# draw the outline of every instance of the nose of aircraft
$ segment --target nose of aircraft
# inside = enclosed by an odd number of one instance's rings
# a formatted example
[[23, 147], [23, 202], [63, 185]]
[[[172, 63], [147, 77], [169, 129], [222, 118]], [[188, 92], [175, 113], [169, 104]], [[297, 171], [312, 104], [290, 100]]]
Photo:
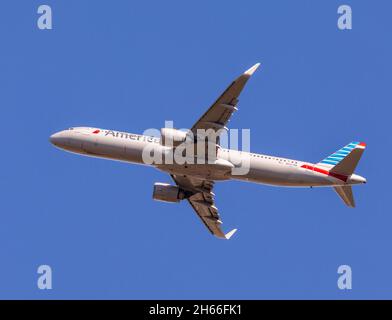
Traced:
[[58, 147], [63, 147], [65, 145], [66, 139], [62, 131], [52, 134], [49, 138], [49, 141], [54, 145]]
[[59, 137], [59, 133], [55, 133], [53, 134], [49, 137], [49, 141], [54, 145], [56, 145], [57, 142], [58, 144]]

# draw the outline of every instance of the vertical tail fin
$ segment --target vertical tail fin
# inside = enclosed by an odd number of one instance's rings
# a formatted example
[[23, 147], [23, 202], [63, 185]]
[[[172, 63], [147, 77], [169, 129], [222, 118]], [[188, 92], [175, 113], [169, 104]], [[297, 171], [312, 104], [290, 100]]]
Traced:
[[351, 142], [351, 143], [340, 149], [326, 158], [321, 161], [317, 165], [322, 167], [326, 167], [329, 171], [348, 176], [353, 173], [359, 161], [366, 146], [365, 142]]
[[[321, 167], [325, 167], [330, 172], [345, 176], [347, 177], [353, 174], [358, 163], [365, 149], [366, 145], [364, 142], [352, 142], [347, 145], [329, 156], [321, 161], [317, 165]], [[355, 207], [355, 203], [351, 185], [342, 185], [340, 186], [334, 186], [334, 189], [339, 196], [347, 206], [354, 208]]]

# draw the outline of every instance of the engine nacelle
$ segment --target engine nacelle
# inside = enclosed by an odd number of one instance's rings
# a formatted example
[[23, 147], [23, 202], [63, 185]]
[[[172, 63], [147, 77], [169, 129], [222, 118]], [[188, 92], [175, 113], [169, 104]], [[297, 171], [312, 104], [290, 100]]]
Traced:
[[184, 199], [184, 194], [179, 187], [164, 183], [156, 183], [154, 184], [153, 195], [153, 199], [158, 201], [171, 202], [178, 202]]
[[161, 139], [160, 141], [161, 145], [175, 147], [186, 141], [187, 133], [176, 129], [170, 128], [162, 128], [161, 131]]

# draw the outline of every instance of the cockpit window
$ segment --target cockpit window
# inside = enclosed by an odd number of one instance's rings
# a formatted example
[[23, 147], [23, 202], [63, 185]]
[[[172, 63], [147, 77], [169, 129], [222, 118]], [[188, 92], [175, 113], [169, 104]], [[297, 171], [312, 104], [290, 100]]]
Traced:
[[74, 130], [74, 128], [72, 127], [67, 130]]

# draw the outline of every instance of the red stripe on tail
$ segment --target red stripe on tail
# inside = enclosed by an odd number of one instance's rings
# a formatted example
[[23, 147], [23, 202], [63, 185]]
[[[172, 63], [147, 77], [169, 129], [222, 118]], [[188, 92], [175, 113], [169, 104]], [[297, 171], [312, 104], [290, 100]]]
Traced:
[[323, 169], [309, 165], [305, 165], [307, 164], [303, 165], [300, 167], [306, 169], [310, 170], [327, 175], [341, 180], [345, 182], [347, 181], [348, 177], [348, 176], [343, 175], [331, 172], [324, 169]]

